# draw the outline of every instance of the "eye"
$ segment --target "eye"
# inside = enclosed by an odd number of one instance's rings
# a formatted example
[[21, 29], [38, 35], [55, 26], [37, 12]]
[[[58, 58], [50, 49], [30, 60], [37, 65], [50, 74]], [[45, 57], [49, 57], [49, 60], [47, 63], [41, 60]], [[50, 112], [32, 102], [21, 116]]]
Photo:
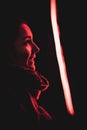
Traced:
[[32, 40], [27, 40], [23, 43], [26, 45], [27, 44], [31, 44], [32, 42]]

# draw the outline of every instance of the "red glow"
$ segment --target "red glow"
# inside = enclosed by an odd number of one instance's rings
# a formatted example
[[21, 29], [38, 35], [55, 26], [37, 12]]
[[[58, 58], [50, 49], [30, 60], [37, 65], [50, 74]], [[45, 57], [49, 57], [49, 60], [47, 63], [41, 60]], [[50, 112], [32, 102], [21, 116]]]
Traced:
[[63, 51], [63, 49], [60, 43], [60, 40], [59, 35], [60, 37], [59, 27], [57, 23], [56, 8], [56, 0], [50, 0], [50, 4], [51, 8], [50, 6], [51, 10], [51, 18], [53, 33], [54, 37], [55, 45], [56, 54], [59, 67], [60, 75], [63, 89], [65, 100], [66, 106], [69, 113], [69, 114], [74, 115], [75, 114], [73, 106], [72, 101], [70, 90], [70, 88], [68, 80], [66, 68], [64, 56]]

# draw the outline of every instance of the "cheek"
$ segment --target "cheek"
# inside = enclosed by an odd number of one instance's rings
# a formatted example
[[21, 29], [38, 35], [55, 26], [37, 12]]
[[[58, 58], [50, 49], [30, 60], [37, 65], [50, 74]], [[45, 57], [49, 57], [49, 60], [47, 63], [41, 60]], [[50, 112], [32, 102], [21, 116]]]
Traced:
[[32, 48], [29, 46], [23, 46], [19, 47], [17, 46], [16, 50], [16, 54], [20, 56], [25, 58], [29, 58], [31, 56]]
[[26, 54], [28, 55], [28, 59], [30, 57], [32, 52], [32, 49], [28, 44], [25, 48]]

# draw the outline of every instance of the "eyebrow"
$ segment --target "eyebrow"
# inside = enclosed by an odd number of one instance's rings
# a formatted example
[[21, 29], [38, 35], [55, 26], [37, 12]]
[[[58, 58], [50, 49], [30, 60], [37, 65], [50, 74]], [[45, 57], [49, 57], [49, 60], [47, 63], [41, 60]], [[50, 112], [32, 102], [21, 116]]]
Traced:
[[27, 38], [31, 39], [31, 36], [26, 36], [22, 39], [26, 39]]

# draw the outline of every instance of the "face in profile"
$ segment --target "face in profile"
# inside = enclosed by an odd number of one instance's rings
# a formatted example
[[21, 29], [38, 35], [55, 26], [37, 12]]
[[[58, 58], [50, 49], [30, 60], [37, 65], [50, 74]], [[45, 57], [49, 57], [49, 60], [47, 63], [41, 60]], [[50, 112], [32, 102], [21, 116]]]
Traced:
[[21, 66], [27, 67], [32, 70], [35, 70], [35, 63], [34, 59], [36, 58], [36, 53], [39, 52], [40, 49], [39, 48], [34, 42], [33, 39], [33, 35], [31, 30], [27, 24], [23, 23], [22, 23], [19, 28], [19, 35], [17, 39], [14, 44], [15, 50], [16, 50], [16, 54], [18, 59], [17, 58], [18, 62], [22, 65]]

